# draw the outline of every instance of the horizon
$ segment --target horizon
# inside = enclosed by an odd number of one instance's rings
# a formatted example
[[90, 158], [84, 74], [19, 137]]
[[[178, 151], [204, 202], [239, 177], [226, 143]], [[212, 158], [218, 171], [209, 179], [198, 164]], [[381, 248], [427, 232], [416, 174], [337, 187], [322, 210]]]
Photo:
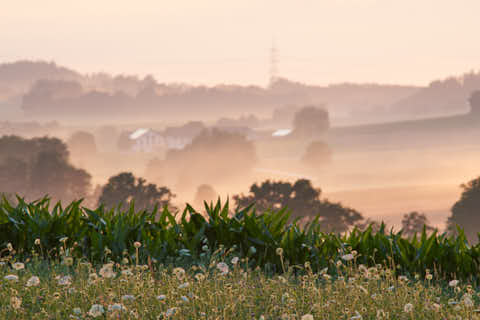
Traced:
[[297, 82], [323, 86], [340, 83], [349, 83], [427, 86], [431, 81], [479, 69], [480, 44], [474, 41], [480, 23], [475, 15], [480, 9], [480, 2], [464, 0], [461, 5], [453, 2], [441, 3], [431, 0], [419, 2], [411, 0], [401, 2], [372, 0], [364, 1], [334, 0], [320, 3], [306, 0], [299, 3], [256, 2], [252, 1], [240, 2], [211, 0], [196, 4], [184, 0], [173, 3], [145, 0], [134, 5], [107, 0], [99, 4], [90, 0], [79, 3], [64, 3], [59, 0], [48, 0], [41, 3], [26, 0], [8, 3], [0, 15], [0, 41], [5, 44], [0, 56], [0, 61], [35, 60], [52, 61], [85, 74], [100, 72], [115, 74], [133, 74], [142, 77], [150, 73], [161, 83], [184, 83], [209, 86], [229, 84], [266, 86], [269, 80], [270, 50], [274, 38], [278, 52], [278, 76]]

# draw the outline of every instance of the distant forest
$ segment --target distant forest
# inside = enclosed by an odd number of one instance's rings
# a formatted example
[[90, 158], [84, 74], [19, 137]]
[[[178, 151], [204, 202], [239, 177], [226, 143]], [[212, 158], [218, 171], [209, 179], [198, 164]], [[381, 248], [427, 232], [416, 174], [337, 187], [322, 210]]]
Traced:
[[341, 84], [325, 86], [308, 85], [279, 78], [270, 87], [227, 85], [219, 85], [211, 87], [161, 83], [152, 76], [140, 77], [129, 75], [111, 75], [103, 73], [85, 74], [47, 62], [20, 61], [12, 63], [0, 64], [0, 109], [10, 101], [17, 101], [25, 115], [39, 119], [66, 119], [73, 117], [112, 118], [117, 120], [134, 116], [142, 118], [160, 117], [164, 120], [182, 120], [182, 115], [201, 120], [217, 119], [221, 117], [236, 117], [253, 113], [258, 116], [270, 116], [275, 108], [311, 104], [326, 104], [333, 119], [377, 120], [381, 121], [447, 115], [467, 112], [468, 108], [466, 102], [472, 91], [480, 89], [480, 73], [471, 72], [459, 77], [455, 77], [434, 81], [426, 87], [368, 84]]

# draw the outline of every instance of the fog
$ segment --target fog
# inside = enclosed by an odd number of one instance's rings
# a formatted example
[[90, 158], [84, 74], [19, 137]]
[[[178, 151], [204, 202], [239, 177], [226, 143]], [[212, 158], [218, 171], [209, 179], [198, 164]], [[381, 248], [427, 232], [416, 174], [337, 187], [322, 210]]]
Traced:
[[[172, 202], [180, 209], [187, 202], [201, 208], [201, 194], [211, 201], [219, 195], [223, 201], [239, 194], [248, 194], [251, 184], [268, 180], [293, 182], [303, 177], [322, 190], [321, 197], [358, 210], [366, 218], [385, 221], [390, 226], [398, 228], [404, 214], [414, 211], [424, 212], [434, 227], [444, 228], [452, 206], [461, 196], [460, 185], [477, 177], [480, 157], [480, 119], [477, 105], [469, 99], [474, 91], [480, 89], [480, 74], [472, 72], [460, 76], [437, 80], [425, 87], [372, 84], [340, 84], [321, 87], [277, 78], [267, 87], [231, 85], [211, 86], [182, 85], [161, 83], [152, 77], [141, 78], [134, 75], [84, 74], [53, 63], [22, 61], [0, 65], [0, 136], [16, 135], [26, 138], [49, 136], [59, 138], [68, 146], [70, 164], [86, 171], [91, 177], [87, 204], [96, 205], [102, 188], [109, 178], [122, 172], [129, 172], [159, 186], [166, 186], [176, 195]], [[5, 190], [0, 192], [27, 193], [27, 190]], [[300, 110], [314, 110], [301, 118]]]

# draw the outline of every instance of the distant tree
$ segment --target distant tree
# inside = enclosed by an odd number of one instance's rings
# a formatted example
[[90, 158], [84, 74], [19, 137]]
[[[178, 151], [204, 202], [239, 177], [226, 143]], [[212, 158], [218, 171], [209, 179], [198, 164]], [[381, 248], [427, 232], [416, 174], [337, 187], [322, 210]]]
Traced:
[[447, 221], [447, 230], [454, 235], [457, 231], [456, 226], [463, 228], [466, 236], [471, 243], [475, 243], [479, 240], [477, 234], [480, 229], [480, 177], [475, 179], [470, 181], [466, 184], [462, 184], [463, 191], [459, 200], [455, 203], [451, 209], [452, 214]]
[[159, 187], [156, 185], [151, 183], [147, 184], [145, 179], [141, 178], [136, 178], [131, 172], [124, 172], [117, 175], [110, 177], [107, 184], [103, 188], [102, 192], [99, 198], [99, 205], [103, 204], [109, 208], [118, 206], [120, 203], [127, 204], [134, 200], [135, 208], [143, 210], [143, 209], [152, 210], [157, 204], [160, 209], [165, 206], [170, 206], [172, 198], [175, 196], [167, 187]]
[[41, 152], [31, 166], [30, 181], [30, 191], [35, 198], [39, 198], [48, 195], [64, 202], [70, 202], [77, 199], [87, 197], [91, 186], [90, 182], [91, 176], [85, 170], [76, 168], [62, 160], [61, 156], [52, 152]]
[[319, 167], [328, 163], [331, 161], [332, 152], [328, 145], [324, 142], [320, 141], [312, 141], [308, 146], [301, 160], [305, 165], [312, 167]]
[[425, 225], [427, 233], [435, 230], [436, 229], [429, 225], [429, 222], [425, 214], [414, 211], [404, 215], [402, 221], [402, 228], [403, 232], [402, 234], [406, 237], [412, 237], [417, 233], [421, 233]]
[[94, 156], [97, 152], [97, 148], [94, 135], [88, 132], [82, 131], [75, 131], [67, 141], [68, 147], [73, 156], [79, 156], [83, 157], [88, 156]]
[[477, 90], [472, 93], [469, 99], [469, 102], [471, 109], [470, 113], [473, 115], [480, 115], [480, 90]]
[[196, 192], [194, 201], [194, 205], [199, 208], [202, 208], [204, 201], [208, 203], [212, 202], [210, 201], [215, 201], [218, 197], [218, 195], [211, 185], [203, 184], [198, 187]]
[[278, 210], [285, 207], [292, 211], [291, 218], [306, 218], [313, 217], [319, 214], [321, 223], [326, 231], [344, 232], [363, 218], [361, 214], [355, 210], [341, 205], [340, 203], [333, 203], [327, 200], [320, 200], [321, 190], [314, 188], [309, 180], [303, 179], [299, 179], [293, 184], [286, 182], [273, 182], [269, 180], [264, 181], [261, 185], [253, 184], [250, 188], [250, 195], [236, 195], [232, 198], [236, 201], [237, 206], [244, 207], [253, 203], [258, 211], [262, 212], [269, 209]]
[[255, 147], [252, 141], [247, 140], [244, 135], [213, 129], [211, 130], [205, 130], [192, 140], [190, 144], [179, 150], [169, 150], [166, 155], [163, 167], [168, 168], [169, 174], [174, 176], [179, 181], [178, 184], [181, 188], [185, 186], [197, 185], [205, 183], [211, 184], [228, 181], [241, 177], [242, 178], [251, 171], [257, 160]]
[[322, 108], [318, 108], [314, 106], [306, 106], [296, 112], [294, 117], [293, 124], [293, 130], [292, 134], [296, 136], [303, 137], [314, 137], [320, 135], [324, 133], [329, 129], [330, 125], [329, 116], [328, 111]]
[[[357, 228], [361, 231], [363, 231], [367, 230], [370, 226], [372, 227], [372, 231], [373, 233], [377, 233], [380, 229], [383, 222], [384, 221], [380, 222], [376, 220], [370, 219], [372, 218], [368, 218], [356, 223], [355, 226]], [[387, 230], [386, 227], [385, 230]]]
[[15, 136], [0, 137], [0, 170], [0, 192], [16, 193], [28, 199], [36, 199], [48, 195], [55, 201], [60, 200], [67, 202], [87, 196], [89, 192], [91, 176], [84, 170], [76, 168], [69, 163], [69, 153], [65, 144], [61, 140], [54, 138], [40, 138], [26, 139]]

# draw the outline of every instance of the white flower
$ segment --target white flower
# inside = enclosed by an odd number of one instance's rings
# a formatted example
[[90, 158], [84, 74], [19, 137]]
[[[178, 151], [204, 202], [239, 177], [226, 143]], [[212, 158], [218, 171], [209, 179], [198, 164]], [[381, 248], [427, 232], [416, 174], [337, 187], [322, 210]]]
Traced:
[[172, 272], [173, 272], [173, 273], [177, 278], [178, 279], [180, 280], [184, 278], [185, 276], [185, 270], [183, 268], [179, 267], [175, 268], [174, 268]]
[[313, 315], [309, 314], [306, 314], [302, 316], [301, 319], [302, 320], [314, 320], [314, 319]]
[[189, 302], [189, 299], [185, 296], [181, 296], [181, 298], [183, 301], [184, 302]]
[[458, 285], [459, 281], [460, 280], [452, 280], [449, 282], [449, 286], [452, 287], [456, 287]]
[[36, 238], [34, 242], [35, 244], [35, 245], [39, 246], [41, 243], [40, 239], [38, 237], [37, 240]]
[[135, 242], [134, 243], [134, 247], [138, 249], [139, 248], [143, 245], [139, 242], [137, 241]]
[[73, 313], [76, 315], [81, 315], [82, 313], [81, 309], [77, 307], [73, 309]]
[[90, 309], [88, 313], [91, 316], [95, 318], [103, 315], [105, 311], [103, 306], [98, 304], [93, 304]]
[[68, 240], [68, 237], [63, 237], [59, 239], [59, 242], [64, 243]]
[[202, 248], [203, 251], [208, 251], [209, 249], [208, 245], [203, 245]]
[[350, 318], [350, 320], [361, 320], [362, 318], [362, 317], [358, 311], [355, 311], [356, 315]]
[[25, 268], [25, 267], [24, 263], [18, 262], [14, 263], [13, 263], [12, 267], [16, 270], [19, 271], [17, 270], [21, 270]]
[[18, 281], [18, 279], [19, 279], [17, 275], [9, 274], [11, 275], [7, 275], [3, 278], [6, 280], [13, 281]]
[[125, 276], [130, 276], [134, 274], [132, 273], [131, 269], [124, 269], [126, 270], [122, 270], [121, 273], [121, 274]]
[[276, 249], [276, 254], [280, 256], [284, 255], [283, 254], [283, 248], [280, 247]]
[[249, 249], [249, 253], [253, 255], [254, 254], [257, 252], [256, 248], [253, 246], [252, 245]]
[[116, 276], [116, 274], [117, 273], [113, 272], [113, 264], [110, 263], [108, 264], [103, 265], [101, 269], [99, 270], [99, 274], [104, 278], [112, 278]]
[[432, 274], [427, 274], [426, 277], [427, 280], [432, 280], [433, 277]]
[[413, 311], [413, 305], [411, 303], [407, 303], [404, 307], [404, 312], [409, 313]]
[[197, 281], [201, 281], [205, 279], [205, 275], [201, 273], [199, 273], [194, 276]]
[[38, 286], [40, 284], [40, 280], [37, 276], [33, 276], [29, 278], [26, 284], [27, 287], [36, 286]]
[[175, 314], [177, 310], [177, 308], [175, 307], [168, 309], [165, 314], [168, 318], [169, 317]]
[[121, 304], [117, 303], [116, 303], [112, 305], [110, 305], [108, 306], [108, 310], [109, 312], [122, 311], [127, 311], [126, 307]]
[[158, 299], [156, 300], [162, 301], [166, 299], [166, 296], [164, 295], [160, 295], [156, 297]]
[[135, 300], [135, 297], [132, 295], [124, 295], [121, 297], [122, 301], [131, 301]]
[[354, 255], [352, 254], [345, 254], [347, 255], [343, 255], [341, 258], [346, 261], [349, 261], [354, 259]]
[[183, 289], [188, 287], [190, 285], [188, 284], [190, 283], [186, 282], [181, 284], [177, 287], [180, 289]]
[[463, 300], [463, 304], [464, 303], [466, 307], [473, 307], [474, 304], [472, 300], [469, 296], [465, 296]]
[[15, 296], [13, 296], [10, 298], [10, 302], [13, 309], [19, 309], [22, 303], [22, 299]]
[[71, 276], [67, 275], [68, 276], [64, 276], [58, 279], [58, 284], [61, 285], [67, 286], [71, 284], [71, 280], [72, 280]]
[[234, 265], [236, 265], [238, 263], [239, 259], [238, 257], [235, 257], [231, 259], [231, 263]]
[[221, 262], [216, 265], [216, 266], [219, 271], [220, 269], [221, 274], [224, 275], [228, 274], [229, 270], [229, 268], [227, 264], [223, 262]]

